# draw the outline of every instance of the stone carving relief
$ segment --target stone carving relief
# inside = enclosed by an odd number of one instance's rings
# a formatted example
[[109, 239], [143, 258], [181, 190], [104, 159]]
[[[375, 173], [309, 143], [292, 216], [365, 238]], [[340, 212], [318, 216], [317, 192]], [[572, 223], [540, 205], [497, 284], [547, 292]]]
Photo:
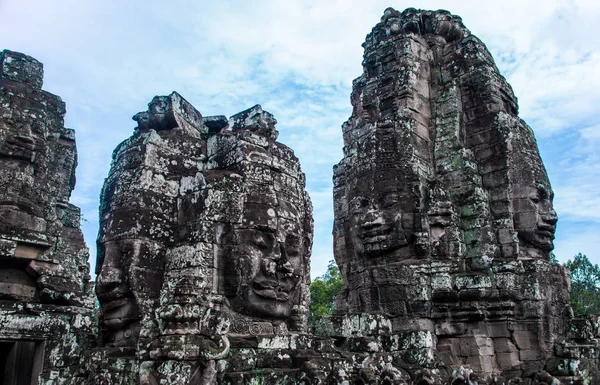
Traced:
[[141, 366], [145, 383], [160, 381], [166, 361], [181, 360], [198, 362], [197, 374], [212, 379], [216, 360], [226, 357], [231, 345], [229, 336], [285, 335], [305, 331], [308, 312], [309, 257], [312, 240], [312, 222], [310, 201], [304, 189], [304, 177], [291, 150], [275, 141], [277, 134], [274, 117], [257, 106], [226, 119], [222, 117], [204, 117], [180, 96], [174, 93], [166, 97], [155, 97], [146, 111], [133, 116], [138, 124], [133, 136], [115, 150], [111, 171], [103, 189], [101, 204], [102, 223], [98, 241], [98, 282], [96, 290], [102, 308], [101, 321], [104, 332], [104, 342], [114, 356], [144, 361]]
[[[447, 368], [458, 368], [455, 383], [466, 383], [483, 374], [477, 382], [488, 381], [492, 372], [512, 371], [512, 378], [521, 376], [516, 371], [542, 371], [539, 358], [552, 356], [552, 342], [563, 332], [570, 316], [566, 294], [568, 285], [564, 269], [549, 262], [557, 218], [552, 206], [553, 193], [531, 129], [518, 116], [518, 104], [510, 86], [500, 74], [484, 44], [464, 27], [460, 18], [445, 11], [434, 12], [411, 9], [399, 12], [389, 8], [364, 42], [363, 74], [352, 83], [352, 116], [342, 126], [345, 156], [334, 169], [334, 254], [344, 279], [344, 293], [335, 301], [338, 314], [366, 311], [391, 317], [392, 332], [427, 331], [436, 337], [434, 347]], [[510, 353], [502, 344], [522, 336], [533, 344], [516, 343]], [[534, 348], [537, 359], [520, 350]], [[532, 291], [523, 290], [533, 282], [536, 288]], [[519, 331], [511, 331], [514, 323]]]
[[0, 196], [0, 373], [15, 374], [8, 363], [31, 362], [25, 383], [38, 376], [45, 385], [63, 382], [79, 385], [238, 384], [535, 384], [582, 383], [597, 376], [598, 319], [573, 319], [569, 305], [568, 277], [563, 267], [549, 261], [558, 217], [552, 206], [553, 193], [531, 129], [518, 116], [517, 100], [484, 44], [450, 12], [409, 9], [402, 12], [389, 8], [366, 38], [362, 75], [352, 83], [352, 115], [343, 125], [344, 157], [334, 169], [334, 254], [343, 278], [344, 291], [335, 301], [335, 315], [309, 320], [310, 259], [313, 233], [312, 210], [304, 175], [292, 150], [278, 142], [277, 119], [258, 105], [230, 117], [204, 116], [178, 93], [152, 98], [147, 110], [134, 115], [135, 132], [114, 150], [111, 169], [101, 192], [97, 265], [98, 331], [94, 331], [86, 263], [87, 253], [79, 228], [79, 210], [67, 202], [74, 185], [76, 154], [73, 131], [63, 127], [64, 102], [42, 90], [42, 66], [34, 58], [4, 50], [0, 56]]
[[[94, 300], [91, 295], [92, 286], [89, 281], [88, 251], [80, 228], [80, 209], [68, 202], [75, 184], [75, 170], [77, 159], [74, 130], [64, 127], [65, 105], [61, 98], [42, 89], [43, 79], [43, 64], [32, 57], [4, 49], [0, 54], [0, 383], [36, 383], [58, 375], [67, 378], [73, 377], [85, 346], [90, 338]], [[64, 359], [70, 354], [74, 355], [72, 359]]]
[[553, 243], [557, 220], [557, 215], [553, 208], [553, 202], [554, 195], [544, 167], [539, 156], [532, 131], [525, 123], [520, 120], [517, 124], [517, 131], [523, 134], [517, 137], [513, 146], [517, 147], [514, 153], [514, 169], [513, 179], [521, 183], [513, 183], [513, 215], [514, 227], [518, 236], [520, 253], [535, 258], [544, 258], [555, 248]]
[[[0, 172], [0, 194], [3, 198], [0, 204], [0, 238], [2, 261], [0, 268], [11, 284], [0, 284], [0, 296], [10, 299], [37, 302], [82, 305], [81, 298], [86, 289], [84, 281], [88, 280], [87, 252], [79, 226], [79, 209], [67, 202], [75, 183], [76, 150], [73, 130], [63, 127], [65, 106], [60, 98], [41, 89], [43, 73], [42, 64], [32, 58], [22, 54], [6, 50], [0, 54], [2, 74], [1, 86], [2, 116], [0, 123], [0, 150], [3, 166]], [[61, 253], [65, 259], [61, 262]]]

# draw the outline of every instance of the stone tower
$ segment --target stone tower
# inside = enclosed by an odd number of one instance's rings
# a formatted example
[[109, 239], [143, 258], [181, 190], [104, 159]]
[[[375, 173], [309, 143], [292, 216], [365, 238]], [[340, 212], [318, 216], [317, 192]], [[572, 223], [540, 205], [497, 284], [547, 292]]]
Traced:
[[516, 98], [483, 43], [465, 28], [460, 18], [446, 11], [398, 10], [389, 9], [365, 40], [364, 72], [354, 83], [351, 98], [353, 114], [343, 126], [344, 158], [334, 169], [335, 255], [345, 283], [333, 316], [309, 318], [310, 256], [313, 236], [312, 209], [299, 161], [291, 149], [277, 141], [276, 118], [258, 105], [230, 117], [204, 116], [178, 93], [153, 98], [146, 111], [136, 114], [134, 134], [116, 147], [100, 200], [96, 291], [99, 308], [93, 313], [86, 250], [79, 226], [79, 209], [67, 202], [74, 185], [76, 154], [73, 131], [63, 127], [64, 102], [42, 89], [42, 65], [30, 56], [8, 51], [0, 53], [0, 361], [0, 380], [7, 384], [139, 385], [292, 384], [378, 385], [591, 384], [598, 382], [599, 318], [574, 319], [569, 304], [569, 279], [564, 268], [550, 260], [557, 217], [552, 206], [553, 193], [531, 129], [519, 118]]
[[[310, 272], [309, 260], [312, 243], [312, 207], [305, 189], [305, 177], [292, 150], [277, 141], [276, 119], [257, 105], [228, 119], [223, 116], [205, 117], [177, 93], [166, 96], [157, 96], [149, 104], [149, 109], [134, 116], [138, 124], [133, 135], [118, 146], [101, 197], [96, 291], [101, 308], [100, 322], [103, 339], [102, 346], [93, 353], [91, 382], [111, 384], [131, 381], [149, 385], [164, 381], [175, 384], [214, 384], [218, 375], [224, 381], [240, 381], [249, 374], [239, 374], [238, 358], [229, 351], [256, 346], [266, 338], [287, 339], [307, 331]], [[233, 368], [217, 375], [216, 361]]]
[[545, 359], [553, 355], [554, 343], [571, 317], [566, 269], [549, 261], [557, 218], [552, 206], [553, 195], [531, 128], [519, 118], [517, 100], [484, 44], [465, 27], [460, 18], [445, 11], [426, 11], [409, 8], [401, 13], [388, 7], [381, 20], [366, 37], [362, 75], [354, 81], [351, 98], [353, 113], [343, 126], [344, 158], [334, 169], [335, 257], [344, 278], [344, 292], [337, 302], [337, 312], [368, 312], [391, 317], [394, 332], [417, 330], [432, 333], [438, 355], [447, 366], [467, 365], [479, 373], [503, 372], [514, 376], [529, 375], [543, 368]]
[[67, 381], [77, 375], [84, 348], [89, 339], [93, 324], [91, 317], [94, 303], [91, 293], [88, 258], [89, 254], [80, 229], [80, 209], [68, 202], [75, 183], [75, 170], [77, 159], [74, 130], [64, 127], [65, 104], [61, 98], [42, 89], [43, 75], [42, 64], [30, 56], [5, 50], [0, 53], [0, 382], [7, 384], [38, 383], [35, 379], [48, 380], [59, 375]]

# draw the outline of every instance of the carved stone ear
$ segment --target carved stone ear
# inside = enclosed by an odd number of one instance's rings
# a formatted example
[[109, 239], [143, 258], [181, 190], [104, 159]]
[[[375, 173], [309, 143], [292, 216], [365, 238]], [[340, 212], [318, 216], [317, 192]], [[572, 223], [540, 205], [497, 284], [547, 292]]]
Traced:
[[238, 295], [240, 291], [241, 279], [241, 273], [240, 269], [238, 265], [230, 255], [226, 260], [224, 266], [224, 270], [222, 278], [223, 282], [224, 295], [228, 297], [233, 297]]
[[216, 231], [216, 241], [218, 246], [217, 257], [219, 271], [217, 279], [220, 283], [218, 286], [223, 289], [223, 294], [228, 297], [237, 296], [240, 290], [241, 278], [241, 272], [238, 261], [236, 257], [237, 254], [235, 245], [236, 245], [234, 233], [230, 224], [221, 224]]

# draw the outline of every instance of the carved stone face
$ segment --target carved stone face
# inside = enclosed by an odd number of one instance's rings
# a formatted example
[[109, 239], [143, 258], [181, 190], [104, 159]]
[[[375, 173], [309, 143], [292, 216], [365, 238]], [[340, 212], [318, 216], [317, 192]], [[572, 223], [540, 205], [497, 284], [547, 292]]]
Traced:
[[413, 8], [407, 8], [403, 13], [403, 29], [405, 33], [420, 33], [420, 22], [419, 24], [420, 17], [417, 10]]
[[168, 113], [169, 108], [171, 108], [171, 101], [169, 97], [157, 96], [148, 104], [149, 108], [147, 112], [141, 114], [147, 114], [139, 119], [133, 118], [140, 123], [147, 119], [149, 126], [156, 130], [168, 130], [176, 126], [177, 124]]
[[125, 239], [105, 242], [99, 249], [104, 255], [100, 272], [97, 277], [96, 292], [102, 310], [101, 323], [106, 331], [105, 336], [106, 342], [116, 346], [131, 346], [135, 341], [139, 332], [140, 322], [144, 314], [151, 311], [149, 304], [157, 297], [162, 281], [160, 270], [149, 270], [148, 266], [160, 266], [161, 252], [150, 244], [141, 240], [131, 239]]
[[375, 256], [381, 253], [388, 252], [408, 244], [404, 230], [401, 223], [402, 216], [401, 212], [395, 209], [400, 200], [398, 192], [393, 190], [385, 192], [378, 192], [373, 196], [357, 196], [350, 202], [352, 209], [350, 217], [350, 228], [351, 232], [359, 241], [357, 250], [357, 254], [367, 256]]
[[355, 239], [355, 252], [358, 257], [375, 257], [379, 255], [389, 253], [408, 245], [411, 240], [413, 230], [412, 221], [413, 216], [412, 211], [407, 205], [410, 200], [402, 190], [397, 185], [394, 171], [387, 174], [380, 172], [375, 175], [373, 182], [358, 180], [349, 198], [348, 227], [351, 239]]
[[523, 245], [537, 248], [543, 251], [550, 251], [554, 248], [553, 241], [556, 228], [557, 216], [552, 204], [553, 196], [552, 190], [547, 186], [541, 184], [536, 186], [520, 186], [518, 185], [514, 187], [514, 226]]
[[245, 315], [275, 319], [286, 319], [290, 316], [293, 306], [297, 303], [300, 292], [299, 285], [305, 273], [305, 250], [303, 241], [301, 217], [294, 220], [279, 217], [276, 209], [267, 205], [247, 205], [244, 214], [244, 228], [234, 230], [235, 247], [228, 251], [226, 269], [228, 270], [227, 291], [232, 309]]
[[[123, 345], [127, 338], [123, 338], [126, 330], [131, 327], [140, 320], [139, 309], [133, 291], [129, 284], [128, 274], [131, 261], [127, 261], [128, 256], [123, 255], [123, 246], [125, 246], [122, 241], [107, 242], [104, 247], [104, 259], [101, 271], [97, 278], [96, 291], [102, 311], [102, 325], [107, 329], [108, 333], [107, 339], [112, 343], [116, 345]], [[128, 337], [133, 333], [130, 329]]]

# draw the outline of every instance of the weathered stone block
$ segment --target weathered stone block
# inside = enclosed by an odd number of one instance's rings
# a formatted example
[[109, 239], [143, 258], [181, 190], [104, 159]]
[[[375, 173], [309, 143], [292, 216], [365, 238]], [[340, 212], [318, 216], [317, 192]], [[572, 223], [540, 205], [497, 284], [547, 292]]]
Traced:
[[294, 354], [289, 350], [273, 349], [275, 350], [263, 351], [259, 351], [256, 359], [256, 363], [257, 367], [262, 368], [293, 368], [293, 363], [291, 354]]
[[41, 90], [43, 83], [43, 64], [31, 57], [18, 52], [6, 50], [0, 52], [0, 86], [4, 79], [27, 84], [37, 89]]
[[518, 369], [521, 363], [520, 359], [519, 352], [513, 351], [515, 352], [496, 353], [496, 360], [498, 367], [502, 370], [513, 370]]
[[516, 347], [513, 343], [509, 338], [494, 338], [493, 340], [495, 352], [500, 353], [511, 353], [516, 352], [518, 351]]
[[539, 349], [533, 350], [528, 350], [519, 350], [519, 359], [522, 361], [538, 361], [543, 358], [542, 353]]
[[516, 346], [521, 350], [525, 350], [534, 349], [539, 346], [538, 334], [534, 331], [522, 331], [518, 330], [513, 332], [513, 336]]
[[466, 362], [473, 370], [478, 372], [489, 373], [493, 371], [494, 365], [494, 356], [471, 356], [467, 358]]

